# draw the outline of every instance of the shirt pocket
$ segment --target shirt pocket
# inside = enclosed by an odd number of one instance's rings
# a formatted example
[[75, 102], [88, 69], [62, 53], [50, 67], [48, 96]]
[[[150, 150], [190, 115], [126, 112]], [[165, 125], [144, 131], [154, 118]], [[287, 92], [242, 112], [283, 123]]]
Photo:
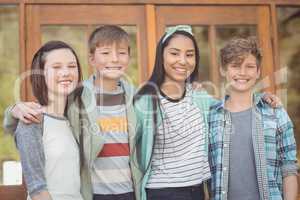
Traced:
[[264, 134], [265, 146], [267, 163], [272, 166], [277, 165], [278, 156], [277, 151], [277, 145], [276, 136], [277, 124], [275, 120], [275, 119], [271, 120], [266, 120], [263, 122]]

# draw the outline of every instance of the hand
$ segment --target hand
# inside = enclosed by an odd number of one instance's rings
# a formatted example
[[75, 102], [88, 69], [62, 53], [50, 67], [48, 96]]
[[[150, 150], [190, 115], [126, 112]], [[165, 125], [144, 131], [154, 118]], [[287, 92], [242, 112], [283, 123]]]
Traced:
[[277, 108], [282, 106], [282, 102], [281, 102], [280, 98], [273, 94], [266, 92], [263, 97], [264, 100], [273, 108]]
[[12, 108], [11, 112], [14, 118], [18, 119], [27, 124], [36, 123], [40, 123], [41, 121], [42, 112], [42, 108], [40, 104], [33, 102], [19, 102]]

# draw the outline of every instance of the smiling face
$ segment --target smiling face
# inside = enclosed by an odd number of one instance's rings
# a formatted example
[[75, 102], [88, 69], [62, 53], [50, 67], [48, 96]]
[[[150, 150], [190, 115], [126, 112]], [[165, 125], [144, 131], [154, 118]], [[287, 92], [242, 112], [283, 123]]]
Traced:
[[123, 42], [117, 43], [115, 42], [111, 44], [105, 44], [100, 46], [96, 48], [94, 53], [90, 56], [89, 61], [91, 66], [95, 67], [97, 71], [97, 74], [101, 76], [103, 79], [118, 80], [125, 72], [128, 67], [129, 63], [130, 56], [129, 55], [129, 46], [128, 42], [124, 41]]
[[64, 49], [58, 49], [50, 51], [46, 55], [44, 69], [45, 80], [48, 90], [48, 98], [53, 101], [53, 97], [60, 95], [66, 96], [72, 92], [77, 86], [79, 80], [78, 65], [75, 57], [71, 50], [63, 48]]
[[167, 82], [175, 82], [181, 84], [185, 82], [187, 78], [191, 75], [195, 68], [196, 64], [195, 48], [192, 40], [186, 36], [179, 34], [177, 35], [176, 35], [169, 41], [168, 45], [164, 48], [163, 55], [164, 63], [163, 61], [165, 72], [165, 77], [164, 81]]
[[224, 70], [224, 74], [226, 78], [226, 80], [229, 84], [229, 90], [241, 93], [247, 92], [251, 92], [251, 91], [256, 83], [256, 82], [260, 75], [260, 70], [257, 64], [256, 58], [251, 54], [246, 54], [248, 55], [245, 55], [243, 60], [241, 64], [239, 63], [232, 62], [228, 64], [227, 65]]

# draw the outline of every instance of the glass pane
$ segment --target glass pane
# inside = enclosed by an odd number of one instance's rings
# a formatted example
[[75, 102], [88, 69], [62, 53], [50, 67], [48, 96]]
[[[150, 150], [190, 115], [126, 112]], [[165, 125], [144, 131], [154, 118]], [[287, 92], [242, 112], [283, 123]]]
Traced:
[[[300, 88], [299, 84], [300, 74], [300, 39], [300, 7], [278, 7], [277, 10], [278, 22], [279, 48], [280, 60], [280, 64], [281, 70], [276, 73], [276, 82], [277, 86], [281, 86], [278, 91], [278, 95], [280, 95], [294, 124], [295, 128], [294, 131], [298, 146], [297, 145], [299, 153], [300, 148], [300, 135], [296, 133], [300, 133]], [[300, 154], [298, 153], [298, 159], [300, 162]]]
[[[219, 55], [220, 50], [229, 40], [234, 38], [237, 37], [242, 37], [257, 36], [256, 27], [257, 26], [245, 25], [232, 25], [228, 26], [217, 26], [216, 30], [217, 38], [217, 59], [220, 66], [220, 53]], [[225, 92], [225, 80], [221, 76], [220, 91], [221, 96], [224, 96]]]
[[16, 149], [13, 137], [10, 135], [5, 135], [3, 129], [2, 122], [5, 108], [15, 102], [17, 97], [14, 96], [15, 82], [18, 77], [19, 71], [19, 24], [18, 7], [14, 6], [0, 6], [0, 75], [0, 92], [0, 119], [1, 123], [0, 130], [0, 185], [15, 185], [22, 184], [22, 175], [20, 170], [20, 166], [18, 153]]
[[[138, 86], [139, 82], [139, 70], [138, 66], [137, 47], [137, 30], [136, 26], [120, 26], [129, 34], [130, 40], [130, 63], [126, 73], [126, 77], [128, 80], [130, 82], [136, 86]], [[91, 27], [93, 31], [96, 28], [102, 26], [100, 25], [95, 25]]]
[[76, 52], [79, 58], [83, 73], [83, 77], [84, 79], [88, 77], [89, 75], [89, 67], [87, 59], [88, 57], [88, 43], [87, 45], [88, 37], [88, 27], [86, 26], [80, 25], [82, 26], [76, 25], [45, 25], [41, 27], [42, 38], [42, 42], [43, 44], [51, 40], [60, 40], [65, 42], [72, 46]]
[[197, 42], [199, 48], [200, 54], [200, 62], [199, 77], [200, 81], [208, 81], [210, 78], [210, 73], [209, 68], [210, 70], [209, 63], [209, 53], [208, 34], [208, 27], [204, 26], [193, 26], [193, 32]]
[[[89, 67], [88, 62], [88, 39], [89, 35], [95, 28], [100, 25], [87, 26], [75, 25], [77, 26], [71, 25], [45, 25], [41, 27], [42, 35], [42, 42], [44, 43], [50, 40], [61, 40], [66, 42], [72, 46], [75, 50], [79, 57], [83, 72], [83, 76], [85, 80], [91, 74], [93, 70]], [[139, 81], [137, 50], [136, 35], [137, 31], [135, 26], [120, 26], [130, 35], [131, 56], [131, 60], [130, 65], [127, 71], [127, 75], [131, 82], [137, 86]]]

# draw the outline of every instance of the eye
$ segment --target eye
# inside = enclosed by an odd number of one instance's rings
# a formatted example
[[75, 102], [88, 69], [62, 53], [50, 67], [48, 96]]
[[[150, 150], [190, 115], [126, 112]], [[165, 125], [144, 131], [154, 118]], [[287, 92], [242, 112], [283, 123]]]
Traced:
[[100, 54], [104, 55], [108, 55], [109, 53], [109, 51], [101, 51]]
[[188, 52], [187, 57], [194, 57], [194, 53], [189, 53]]
[[176, 52], [170, 52], [171, 55], [176, 56], [179, 54]]
[[252, 69], [258, 67], [255, 65], [247, 65], [248, 68]]
[[127, 55], [127, 52], [125, 51], [120, 51], [119, 54], [122, 55]]
[[72, 64], [67, 67], [71, 68], [77, 68], [77, 65]]
[[60, 69], [62, 67], [59, 65], [53, 65], [52, 68], [55, 69]]

